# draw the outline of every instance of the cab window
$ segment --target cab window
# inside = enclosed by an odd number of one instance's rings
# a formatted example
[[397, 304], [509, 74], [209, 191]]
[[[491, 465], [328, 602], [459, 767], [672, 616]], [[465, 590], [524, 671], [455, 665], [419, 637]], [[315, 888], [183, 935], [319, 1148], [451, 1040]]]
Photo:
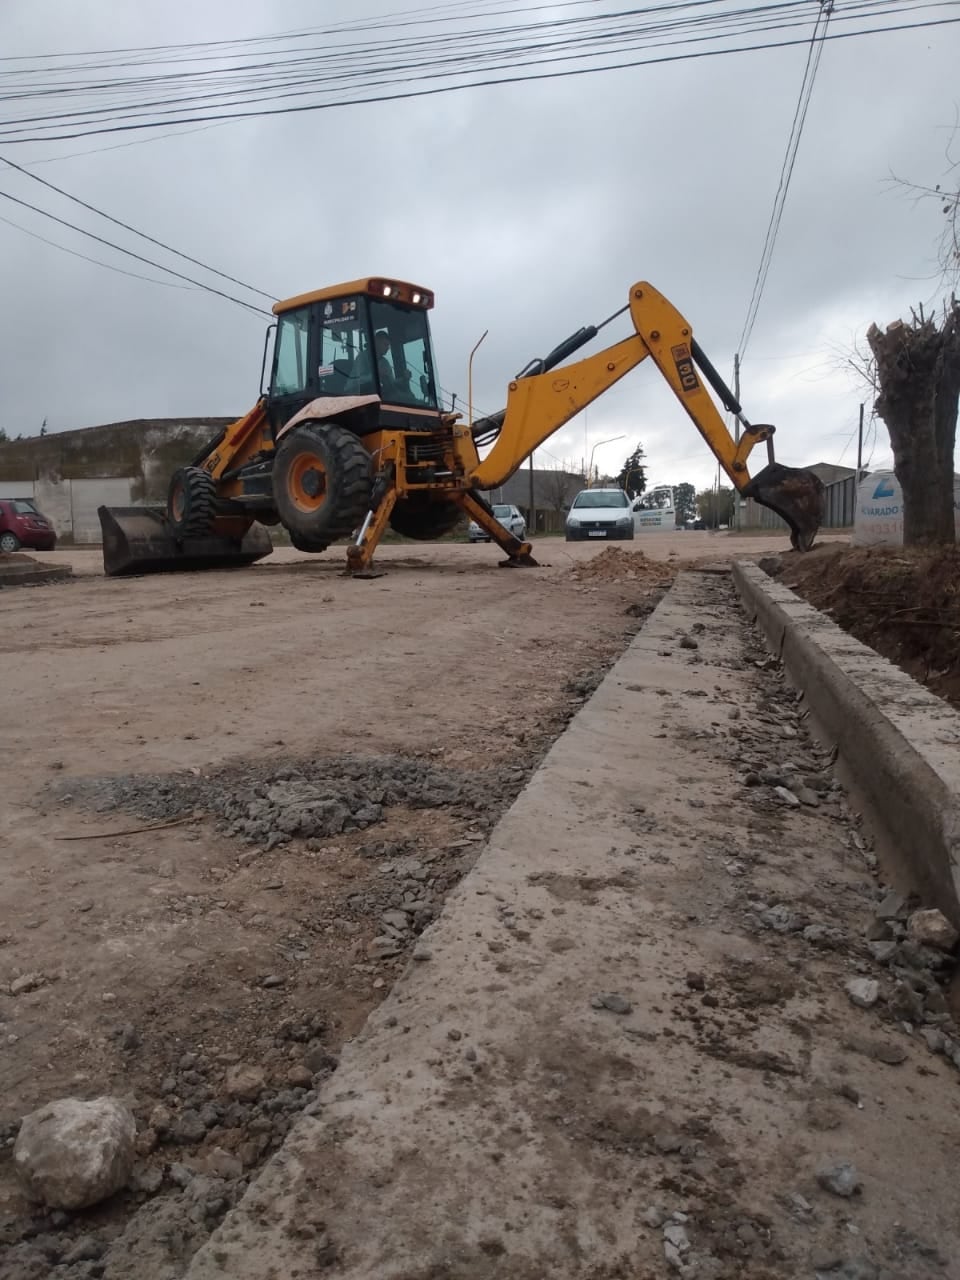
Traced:
[[434, 409], [438, 407], [433, 355], [430, 344], [427, 312], [383, 300], [371, 299], [369, 308], [381, 398], [386, 404]]

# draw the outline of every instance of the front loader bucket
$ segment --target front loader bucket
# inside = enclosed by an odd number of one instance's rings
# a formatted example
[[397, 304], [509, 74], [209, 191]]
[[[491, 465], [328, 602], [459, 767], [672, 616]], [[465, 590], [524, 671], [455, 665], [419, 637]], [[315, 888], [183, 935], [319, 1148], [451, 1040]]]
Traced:
[[757, 474], [743, 489], [743, 495], [774, 511], [788, 524], [791, 532], [791, 542], [796, 551], [809, 551], [812, 547], [824, 515], [824, 484], [813, 472], [772, 462]]
[[165, 509], [160, 507], [140, 507], [110, 508], [102, 506], [97, 510], [102, 529], [104, 571], [107, 576], [134, 575], [155, 572], [177, 572], [246, 566], [254, 563], [273, 552], [272, 542], [266, 529], [254, 522], [242, 538], [217, 535], [177, 539], [165, 519]]

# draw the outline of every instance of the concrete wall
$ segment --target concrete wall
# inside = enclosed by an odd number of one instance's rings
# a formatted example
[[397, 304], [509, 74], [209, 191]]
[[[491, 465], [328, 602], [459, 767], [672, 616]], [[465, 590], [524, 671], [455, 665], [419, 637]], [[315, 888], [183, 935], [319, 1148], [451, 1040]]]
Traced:
[[48, 435], [0, 444], [0, 497], [33, 497], [41, 511], [52, 520], [59, 536], [63, 541], [100, 542], [100, 529], [96, 511], [98, 506], [164, 503], [171, 472], [191, 461], [222, 427], [235, 420], [227, 417], [165, 420], [137, 420]]
[[66, 542], [100, 544], [101, 532], [97, 510], [100, 505], [117, 506], [128, 506], [132, 504], [131, 490], [133, 486], [131, 478], [107, 478], [83, 480], [52, 480], [47, 476], [32, 483], [0, 481], [0, 497], [21, 497], [32, 498], [40, 511], [52, 521], [60, 539]]

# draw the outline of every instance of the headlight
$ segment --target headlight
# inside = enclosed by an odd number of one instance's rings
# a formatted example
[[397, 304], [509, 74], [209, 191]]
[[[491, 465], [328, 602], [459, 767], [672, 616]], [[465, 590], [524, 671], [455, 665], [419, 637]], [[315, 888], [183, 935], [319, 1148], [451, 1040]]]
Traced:
[[617, 526], [623, 526], [632, 525], [633, 521], [631, 515], [626, 517], [622, 517], [617, 520]]
[[572, 517], [568, 517], [566, 523], [568, 527], [573, 528], [579, 528], [579, 521], [576, 517]]

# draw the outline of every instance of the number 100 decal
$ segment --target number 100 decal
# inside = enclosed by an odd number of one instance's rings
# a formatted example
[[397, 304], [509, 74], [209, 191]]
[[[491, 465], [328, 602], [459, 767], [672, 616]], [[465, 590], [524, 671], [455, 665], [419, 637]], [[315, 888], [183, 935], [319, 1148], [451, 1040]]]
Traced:
[[676, 367], [681, 386], [684, 392], [693, 392], [701, 389], [689, 347], [685, 344], [679, 344], [672, 347], [671, 351]]

